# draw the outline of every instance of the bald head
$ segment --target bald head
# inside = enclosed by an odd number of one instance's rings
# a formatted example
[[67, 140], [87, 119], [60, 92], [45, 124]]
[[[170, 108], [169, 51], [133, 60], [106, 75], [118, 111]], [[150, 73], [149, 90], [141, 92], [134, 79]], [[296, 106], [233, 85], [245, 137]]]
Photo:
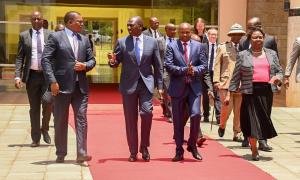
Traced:
[[159, 26], [159, 22], [158, 18], [154, 17], [150, 17], [149, 22], [149, 26], [150, 24], [151, 29], [156, 30], [157, 30]]
[[253, 17], [249, 19], [247, 23], [247, 32], [248, 32], [255, 28], [255, 27], [262, 28], [262, 24], [260, 18], [258, 17]]
[[176, 35], [176, 28], [174, 24], [170, 23], [168, 23], [167, 25], [166, 23], [165, 29], [166, 35], [171, 38], [174, 38]]
[[42, 28], [43, 26], [43, 19], [42, 14], [38, 11], [34, 11], [33, 13], [32, 11], [31, 18], [31, 22], [33, 29], [38, 30]]
[[179, 39], [184, 42], [186, 42], [190, 40], [191, 38], [192, 30], [192, 26], [188, 23], [185, 22], [180, 24], [178, 29]]

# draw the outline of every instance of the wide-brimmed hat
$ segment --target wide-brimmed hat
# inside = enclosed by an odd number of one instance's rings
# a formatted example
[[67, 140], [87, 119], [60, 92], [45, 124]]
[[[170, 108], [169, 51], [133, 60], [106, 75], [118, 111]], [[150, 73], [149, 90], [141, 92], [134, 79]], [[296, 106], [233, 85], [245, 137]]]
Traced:
[[226, 34], [229, 36], [233, 34], [246, 34], [246, 33], [243, 29], [241, 25], [237, 23], [235, 23], [235, 24], [231, 26], [230, 31]]

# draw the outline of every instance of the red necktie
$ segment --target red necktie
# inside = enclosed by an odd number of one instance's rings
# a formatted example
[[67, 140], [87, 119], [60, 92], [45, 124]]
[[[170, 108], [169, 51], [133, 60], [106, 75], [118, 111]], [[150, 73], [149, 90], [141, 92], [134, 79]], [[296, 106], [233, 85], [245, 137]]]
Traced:
[[188, 63], [188, 56], [187, 47], [187, 43], [185, 42], [183, 43], [184, 47], [184, 58], [187, 65]]

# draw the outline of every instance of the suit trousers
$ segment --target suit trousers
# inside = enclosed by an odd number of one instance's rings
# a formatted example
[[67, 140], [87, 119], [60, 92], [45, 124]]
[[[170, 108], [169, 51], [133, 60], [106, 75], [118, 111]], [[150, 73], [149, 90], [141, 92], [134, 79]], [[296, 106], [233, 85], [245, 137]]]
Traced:
[[174, 133], [176, 145], [176, 153], [183, 154], [184, 151], [182, 147], [184, 140], [184, 127], [185, 125], [184, 116], [186, 108], [186, 105], [188, 105], [188, 110], [190, 118], [190, 135], [188, 141], [188, 145], [192, 147], [196, 147], [196, 142], [197, 140], [200, 127], [200, 121], [201, 117], [200, 104], [201, 99], [199, 96], [195, 95], [193, 91], [189, 85], [186, 85], [185, 88], [183, 95], [180, 97], [172, 97], [172, 107], [173, 119]]
[[137, 128], [138, 114], [139, 112], [141, 119], [141, 138], [140, 147], [146, 147], [150, 146], [150, 133], [152, 124], [152, 120], [153, 114], [152, 115], [153, 107], [152, 100], [153, 94], [149, 91], [141, 78], [140, 78], [135, 92], [132, 94], [122, 94], [123, 102], [123, 107], [125, 119], [126, 129], [126, 133], [129, 150], [131, 154], [138, 154], [138, 132]]
[[224, 105], [224, 101], [228, 90], [221, 89], [220, 91], [219, 89], [219, 93], [222, 105], [221, 108], [221, 114], [220, 123], [219, 127], [225, 130], [227, 121], [228, 120], [231, 112], [233, 110], [234, 115], [233, 122], [233, 128], [234, 136], [241, 132], [240, 123], [240, 110], [242, 99], [242, 95], [239, 93], [231, 93], [230, 102], [229, 100], [229, 105]]
[[[49, 123], [51, 116], [51, 110], [52, 112], [51, 104], [44, 101], [42, 101], [43, 94], [46, 92], [48, 83], [46, 83], [42, 72], [38, 72], [31, 70], [30, 71], [30, 72], [28, 80], [26, 84], [26, 88], [30, 106], [29, 115], [30, 113], [31, 131], [31, 135], [32, 141], [37, 142], [39, 142], [41, 137], [41, 131], [48, 131], [49, 129]], [[40, 127], [40, 123], [41, 103], [42, 105], [42, 127]]]
[[[210, 114], [210, 106], [209, 102], [208, 89], [207, 85], [203, 82], [202, 89], [202, 100], [203, 116], [208, 118]], [[213, 92], [215, 97], [214, 102], [215, 113], [215, 117], [217, 120], [220, 119], [221, 109], [221, 103], [218, 91], [214, 90]], [[210, 75], [211, 79], [213, 77], [213, 73], [211, 71]], [[213, 85], [213, 82], [212, 83]]]
[[72, 94], [65, 94], [61, 93], [54, 97], [54, 116], [55, 138], [56, 154], [59, 156], [67, 156], [67, 145], [68, 125], [69, 111], [69, 107], [71, 104], [74, 114], [75, 127], [76, 133], [77, 151], [77, 155], [87, 155], [87, 116], [88, 98], [88, 94], [83, 94], [80, 89], [78, 81], [76, 85]]

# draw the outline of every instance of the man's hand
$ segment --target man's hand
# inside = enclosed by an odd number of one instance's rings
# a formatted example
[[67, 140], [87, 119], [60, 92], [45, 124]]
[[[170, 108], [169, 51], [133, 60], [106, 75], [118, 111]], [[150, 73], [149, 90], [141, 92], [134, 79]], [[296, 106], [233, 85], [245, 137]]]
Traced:
[[161, 89], [159, 89], [158, 92], [160, 96], [160, 100], [163, 100], [164, 99], [163, 96], [164, 91]]
[[58, 83], [54, 82], [56, 83], [51, 83], [51, 92], [52, 96], [57, 96], [59, 93], [59, 87]]
[[20, 79], [16, 79], [15, 82], [15, 86], [18, 90], [19, 89], [23, 87], [22, 83]]
[[208, 91], [208, 96], [213, 99], [215, 99], [214, 94], [212, 91]]
[[230, 92], [228, 91], [224, 100], [224, 105], [227, 105], [225, 106], [229, 105], [230, 97]]
[[109, 64], [115, 64], [116, 62], [116, 57], [115, 53], [108, 53], [107, 55], [109, 62]]
[[220, 83], [214, 83], [214, 88], [216, 91], [220, 89]]
[[289, 77], [285, 77], [284, 80], [284, 84], [286, 89], [290, 88], [289, 87]]
[[76, 71], [85, 71], [86, 69], [86, 64], [78, 61], [76, 59], [74, 69]]
[[190, 64], [189, 63], [188, 68], [187, 74], [191, 76], [194, 76], [195, 72], [194, 71], [193, 66], [194, 65]]

